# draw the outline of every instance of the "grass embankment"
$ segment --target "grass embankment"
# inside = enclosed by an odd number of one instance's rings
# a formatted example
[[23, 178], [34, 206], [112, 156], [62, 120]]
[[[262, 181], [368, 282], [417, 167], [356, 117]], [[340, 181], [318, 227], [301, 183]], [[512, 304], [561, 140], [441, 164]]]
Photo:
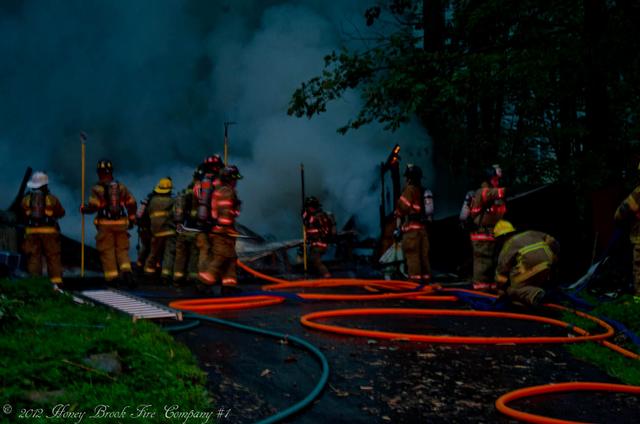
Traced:
[[[172, 412], [211, 410], [204, 384], [206, 378], [188, 349], [178, 343], [156, 325], [145, 321], [132, 322], [131, 318], [99, 306], [78, 305], [68, 296], [53, 292], [48, 282], [38, 279], [21, 281], [0, 280], [0, 394], [0, 405], [10, 405], [12, 410], [9, 415], [0, 410], [0, 421], [14, 422], [21, 418], [45, 422], [59, 421], [45, 417], [55, 415], [56, 405], [68, 405], [67, 412], [86, 412], [85, 419], [95, 414], [100, 405], [105, 405], [110, 412], [126, 411], [119, 416], [103, 417], [103, 422], [169, 422], [164, 407], [178, 406]], [[148, 414], [145, 420], [131, 417], [141, 405], [149, 405], [145, 410]], [[106, 354], [108, 366], [94, 361], [101, 354]], [[30, 417], [20, 413], [31, 410]], [[60, 418], [59, 422], [69, 422]]]
[[[640, 360], [629, 359], [597, 343], [589, 342], [590, 343], [570, 344], [565, 346], [574, 356], [592, 363], [605, 370], [611, 375], [628, 384], [640, 386]], [[634, 333], [640, 336], [640, 303], [634, 301], [632, 296], [624, 296], [615, 301], [600, 304], [589, 313], [596, 316], [611, 318], [621, 323]], [[590, 321], [581, 318], [569, 313], [565, 313], [564, 318], [567, 322], [571, 322], [594, 333], [603, 331], [597, 325]], [[612, 341], [631, 351], [640, 354], [640, 348], [632, 343], [625, 341], [620, 342], [617, 338]], [[587, 298], [593, 304], [597, 304], [594, 298]]]

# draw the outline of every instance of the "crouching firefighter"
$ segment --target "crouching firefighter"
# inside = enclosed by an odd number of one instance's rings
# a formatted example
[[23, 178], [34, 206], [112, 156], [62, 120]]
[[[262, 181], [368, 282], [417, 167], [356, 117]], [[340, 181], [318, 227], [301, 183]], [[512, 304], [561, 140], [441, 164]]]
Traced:
[[214, 192], [211, 202], [211, 212], [212, 218], [215, 223], [209, 234], [209, 242], [212, 247], [212, 257], [205, 271], [199, 272], [199, 278], [205, 284], [210, 286], [221, 280], [222, 284], [221, 294], [228, 294], [238, 291], [237, 286], [236, 264], [237, 256], [235, 248], [237, 232], [234, 227], [235, 221], [239, 213], [240, 202], [237, 196], [235, 188], [238, 180], [243, 178], [236, 166], [227, 166], [220, 171], [220, 187]]
[[173, 216], [177, 230], [175, 256], [173, 275], [174, 284], [181, 285], [185, 277], [190, 281], [197, 281], [198, 277], [198, 262], [199, 252], [196, 242], [196, 238], [199, 233], [194, 230], [197, 228], [197, 207], [193, 192], [194, 186], [201, 181], [203, 174], [202, 168], [198, 167], [194, 172], [191, 184], [177, 195], [174, 205]]
[[[640, 184], [626, 197], [616, 210], [614, 218], [616, 223], [626, 228], [629, 228], [629, 239], [633, 247], [633, 257], [632, 261], [633, 269], [634, 295], [635, 300], [640, 302]], [[640, 163], [637, 168], [640, 170]]]
[[149, 217], [151, 234], [150, 252], [145, 264], [144, 271], [147, 278], [155, 275], [157, 262], [161, 262], [161, 277], [164, 284], [169, 284], [173, 273], [174, 258], [175, 252], [175, 236], [176, 234], [172, 214], [174, 203], [174, 199], [171, 192], [173, 187], [171, 178], [161, 178], [154, 189], [154, 193], [150, 200], [147, 208]]
[[24, 240], [22, 246], [23, 250], [27, 257], [27, 270], [30, 275], [37, 276], [42, 276], [42, 255], [46, 260], [48, 276], [55, 289], [62, 289], [62, 271], [60, 233], [59, 226], [57, 221], [65, 215], [65, 211], [58, 199], [48, 191], [48, 175], [43, 172], [35, 172], [27, 184], [30, 191], [22, 200], [21, 206], [26, 225]]
[[494, 165], [486, 171], [485, 180], [472, 196], [469, 208], [469, 216], [473, 221], [475, 228], [470, 235], [473, 252], [473, 278], [472, 282], [474, 290], [496, 290], [496, 284], [494, 280], [496, 255], [496, 243], [493, 231], [496, 224], [506, 214], [505, 189], [499, 185], [502, 171], [499, 165]]
[[322, 257], [326, 252], [330, 242], [332, 242], [336, 235], [336, 224], [333, 215], [323, 210], [320, 202], [315, 196], [310, 196], [305, 199], [302, 217], [305, 228], [307, 240], [310, 248], [309, 253], [309, 257], [312, 265], [315, 272], [325, 278], [330, 278], [331, 274], [326, 266], [322, 261]]
[[[427, 205], [432, 206], [432, 196], [425, 197], [425, 193], [429, 195], [429, 191], [423, 190], [421, 182], [422, 172], [418, 165], [408, 164], [404, 173], [406, 185], [398, 201], [394, 215], [401, 220], [401, 227], [394, 232], [394, 237], [401, 238], [401, 245], [407, 264], [407, 270], [410, 280], [424, 284], [431, 281], [431, 272], [429, 258], [429, 243], [425, 225], [428, 218], [425, 211], [425, 200], [429, 200]], [[434, 211], [430, 210], [431, 216]]]
[[112, 161], [102, 158], [97, 165], [97, 172], [99, 181], [92, 188], [88, 203], [81, 206], [81, 213], [86, 214], [97, 213], [94, 223], [97, 229], [96, 242], [96, 247], [99, 253], [105, 280], [110, 283], [119, 277], [132, 288], [135, 284], [132, 274], [131, 263], [129, 257], [129, 238], [128, 229], [132, 229], [135, 222], [137, 206], [135, 199], [124, 184], [114, 179]]
[[510, 300], [531, 306], [538, 306], [549, 289], [557, 286], [557, 281], [554, 281], [554, 273], [558, 262], [559, 244], [553, 237], [545, 233], [537, 231], [525, 231], [518, 234], [510, 222], [503, 220], [499, 220], [494, 227], [494, 235], [498, 243], [502, 245], [498, 258], [496, 269], [495, 280], [498, 285], [498, 291], [501, 296], [507, 296]]

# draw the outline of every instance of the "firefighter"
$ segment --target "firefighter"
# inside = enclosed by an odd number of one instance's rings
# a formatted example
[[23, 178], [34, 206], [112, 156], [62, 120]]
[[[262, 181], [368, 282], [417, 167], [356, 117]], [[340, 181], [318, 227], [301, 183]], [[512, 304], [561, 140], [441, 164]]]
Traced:
[[212, 227], [209, 234], [209, 242], [212, 247], [212, 256], [205, 271], [198, 272], [201, 282], [210, 286], [221, 280], [222, 284], [221, 294], [228, 294], [237, 291], [236, 261], [237, 257], [235, 247], [237, 232], [234, 227], [235, 220], [239, 214], [240, 201], [237, 196], [235, 188], [238, 180], [243, 178], [236, 166], [227, 166], [220, 171], [220, 185], [213, 194], [211, 201], [211, 212], [212, 218], [215, 223]]
[[545, 233], [531, 230], [518, 233], [509, 221], [501, 220], [496, 223], [493, 233], [498, 243], [502, 244], [496, 267], [495, 280], [498, 285], [498, 291], [501, 296], [506, 296], [510, 299], [531, 306], [538, 306], [541, 302], [545, 295], [545, 291], [555, 285], [553, 275], [558, 262], [559, 244], [553, 237]]
[[221, 185], [219, 177], [220, 171], [224, 166], [221, 156], [217, 154], [205, 158], [199, 169], [203, 176], [195, 183], [193, 188], [194, 202], [196, 205], [196, 227], [199, 232], [196, 236], [196, 245], [199, 251], [198, 258], [198, 273], [206, 271], [212, 255], [210, 241], [208, 234], [214, 224], [212, 220], [211, 207], [211, 202], [215, 189]]
[[306, 234], [307, 242], [309, 245], [309, 258], [314, 271], [326, 278], [330, 278], [331, 274], [326, 266], [322, 261], [322, 257], [327, 250], [329, 244], [336, 235], [336, 228], [335, 221], [330, 213], [323, 211], [320, 201], [315, 196], [310, 196], [305, 199], [304, 205], [303, 216], [302, 216]]
[[[633, 270], [634, 292], [634, 300], [640, 303], [640, 185], [638, 185], [623, 201], [616, 210], [614, 217], [616, 223], [630, 226], [629, 235], [630, 240], [633, 246]], [[637, 168], [640, 172], [640, 163]]]
[[198, 275], [198, 260], [199, 252], [196, 242], [197, 233], [193, 231], [197, 225], [197, 206], [194, 199], [193, 188], [203, 178], [203, 169], [199, 167], [194, 171], [192, 181], [189, 186], [180, 192], [176, 198], [173, 211], [174, 221], [178, 231], [176, 238], [175, 260], [174, 264], [173, 277], [174, 283], [178, 285], [186, 278], [192, 281], [197, 281]]
[[398, 201], [394, 215], [401, 220], [401, 227], [395, 231], [394, 235], [397, 239], [401, 237], [401, 246], [406, 260], [409, 279], [416, 282], [425, 283], [430, 282], [431, 274], [429, 258], [429, 243], [425, 225], [427, 218], [425, 211], [425, 201], [424, 194], [426, 193], [421, 184], [422, 172], [418, 165], [408, 164], [404, 173], [406, 185]]
[[496, 254], [496, 244], [493, 232], [494, 226], [506, 214], [505, 189], [499, 185], [502, 171], [499, 165], [494, 165], [486, 171], [486, 179], [476, 191], [471, 199], [469, 216], [473, 221], [475, 229], [470, 235], [473, 251], [473, 288], [477, 290], [495, 290], [497, 286], [494, 279]]
[[161, 261], [161, 277], [164, 284], [168, 284], [172, 277], [175, 253], [175, 226], [172, 215], [174, 203], [174, 199], [172, 195], [173, 184], [171, 178], [161, 178], [154, 189], [148, 205], [148, 214], [150, 223], [151, 239], [149, 255], [145, 263], [144, 272], [146, 276], [151, 277], [156, 273], [156, 266]]
[[81, 206], [81, 213], [86, 214], [97, 213], [94, 223], [97, 229], [96, 242], [96, 247], [99, 252], [105, 280], [111, 282], [120, 278], [131, 287], [135, 286], [129, 256], [129, 238], [128, 229], [132, 229], [135, 222], [137, 206], [135, 199], [124, 184], [114, 179], [112, 162], [107, 159], [100, 159], [97, 164], [97, 173], [99, 181], [92, 187], [89, 202]]
[[153, 196], [153, 192], [151, 192], [140, 202], [140, 206], [136, 213], [136, 224], [138, 228], [138, 238], [136, 267], [138, 272], [142, 273], [147, 259], [149, 255], [151, 242], [151, 224], [148, 212], [148, 206], [150, 201]]
[[62, 286], [62, 270], [60, 233], [59, 226], [57, 221], [65, 215], [65, 211], [57, 197], [51, 194], [48, 189], [48, 175], [43, 172], [35, 172], [27, 184], [30, 191], [22, 200], [22, 211], [26, 222], [25, 235], [22, 246], [24, 252], [27, 256], [27, 270], [31, 276], [42, 276], [42, 255], [46, 260], [48, 276], [55, 290], [60, 290]]

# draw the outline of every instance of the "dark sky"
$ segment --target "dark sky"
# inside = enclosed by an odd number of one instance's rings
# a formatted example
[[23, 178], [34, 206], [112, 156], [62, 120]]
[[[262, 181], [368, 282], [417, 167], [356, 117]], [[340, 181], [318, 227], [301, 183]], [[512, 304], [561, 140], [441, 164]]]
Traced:
[[354, 212], [365, 230], [375, 233], [378, 205], [376, 165], [383, 160], [395, 142], [403, 144], [405, 159], [412, 159], [425, 166], [428, 159], [421, 150], [427, 145], [427, 135], [415, 124], [391, 135], [375, 125], [341, 136], [334, 131], [357, 112], [360, 102], [357, 92], [331, 105], [327, 115], [311, 120], [289, 117], [285, 114], [291, 93], [301, 82], [321, 72], [324, 55], [346, 44], [353, 48], [363, 47], [354, 38], [358, 31], [366, 31], [362, 14], [371, 1], [334, 1], [302, 0], [281, 1], [135, 0], [1, 0], [0, 7], [0, 164], [2, 172], [0, 206], [5, 208], [12, 199], [26, 165], [49, 172], [52, 191], [60, 196], [70, 215], [61, 221], [63, 231], [77, 238], [80, 220], [76, 211], [80, 201], [80, 147], [77, 134], [82, 130], [88, 134], [87, 185], [95, 181], [95, 160], [106, 156], [114, 162], [116, 177], [130, 187], [138, 200], [151, 190], [160, 177], [171, 175], [179, 188], [185, 186], [193, 169], [207, 155], [222, 151], [224, 120], [239, 122], [230, 128], [230, 161], [238, 164], [245, 177], [238, 187], [244, 205], [240, 221], [259, 232], [285, 239], [299, 234], [299, 163], [304, 162], [307, 173], [307, 192], [319, 196], [342, 224]]

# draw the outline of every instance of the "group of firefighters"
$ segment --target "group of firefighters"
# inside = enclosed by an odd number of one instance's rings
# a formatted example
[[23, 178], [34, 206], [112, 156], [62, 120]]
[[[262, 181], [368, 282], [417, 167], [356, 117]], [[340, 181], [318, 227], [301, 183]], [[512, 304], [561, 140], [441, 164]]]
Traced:
[[[106, 282], [118, 280], [131, 287], [136, 284], [129, 256], [129, 230], [137, 225], [139, 229], [138, 267], [148, 276], [155, 276], [159, 269], [162, 280], [179, 286], [188, 279], [202, 287], [222, 284], [221, 294], [237, 292], [236, 261], [236, 239], [239, 235], [234, 226], [241, 204], [235, 190], [237, 182], [242, 176], [236, 166], [226, 166], [218, 154], [206, 158], [195, 170], [191, 183], [174, 197], [172, 179], [163, 177], [138, 208], [136, 200], [124, 184], [114, 178], [112, 161], [104, 159], [97, 163], [98, 182], [92, 187], [89, 201], [79, 207], [83, 214], [97, 214], [94, 223], [97, 229], [96, 242]], [[553, 237], [542, 232], [530, 230], [518, 233], [510, 222], [503, 219], [507, 210], [505, 192], [501, 184], [502, 170], [494, 164], [487, 172], [480, 188], [467, 194], [459, 218], [464, 226], [472, 225], [470, 236], [473, 252], [473, 287], [477, 290], [493, 291], [527, 305], [538, 305], [554, 282], [553, 273], [558, 262], [559, 244]], [[23, 249], [27, 257], [27, 271], [33, 275], [42, 275], [42, 257], [46, 258], [48, 275], [55, 288], [60, 288], [62, 283], [61, 253], [58, 220], [66, 213], [59, 200], [48, 191], [48, 175], [35, 171], [27, 185], [30, 190], [23, 198], [22, 209], [26, 228]], [[410, 280], [423, 283], [430, 283], [429, 243], [426, 224], [432, 215], [432, 199], [429, 191], [422, 188], [422, 170], [416, 165], [407, 165], [405, 172], [405, 186], [394, 213], [398, 226], [393, 236], [401, 243]], [[331, 214], [323, 211], [319, 199], [309, 196], [304, 202], [302, 215], [313, 270], [324, 277], [332, 276], [321, 258], [336, 235], [335, 222]], [[635, 295], [640, 297], [640, 185], [622, 202], [615, 215], [616, 221], [634, 221], [630, 239], [634, 245], [634, 273]]]

